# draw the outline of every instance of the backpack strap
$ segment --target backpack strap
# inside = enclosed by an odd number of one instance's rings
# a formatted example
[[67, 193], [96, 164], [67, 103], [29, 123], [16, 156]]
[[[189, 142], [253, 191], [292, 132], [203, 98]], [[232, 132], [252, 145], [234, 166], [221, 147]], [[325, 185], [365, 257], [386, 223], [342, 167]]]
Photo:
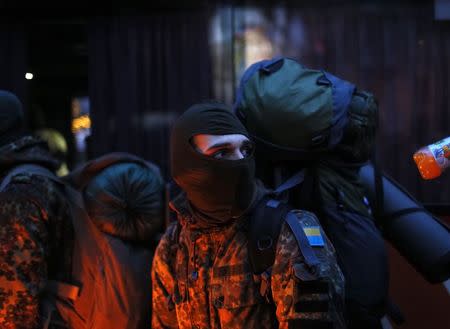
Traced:
[[277, 243], [283, 222], [286, 222], [295, 237], [300, 250], [305, 259], [306, 265], [313, 270], [320, 262], [316, 255], [304, 230], [290, 206], [275, 199], [270, 198], [263, 198], [253, 211], [250, 223], [249, 238], [249, 251], [250, 263], [255, 274], [259, 275], [265, 272], [270, 273], [270, 269], [274, 263]]
[[266, 197], [259, 202], [252, 213], [250, 220], [249, 239], [249, 253], [250, 263], [255, 274], [259, 275], [272, 266], [275, 259], [276, 247], [281, 228], [287, 214], [291, 210], [290, 206], [272, 198]]
[[297, 241], [297, 243], [304, 257], [306, 265], [313, 271], [320, 263], [320, 262], [315, 253], [311, 245], [311, 243], [306, 234], [303, 227], [299, 222], [297, 217], [292, 211], [288, 211], [287, 215], [285, 220], [288, 224]]
[[292, 176], [287, 180], [276, 188], [274, 192], [275, 194], [279, 194], [288, 190], [296, 186], [297, 186], [303, 182], [305, 178], [305, 170], [301, 170]]

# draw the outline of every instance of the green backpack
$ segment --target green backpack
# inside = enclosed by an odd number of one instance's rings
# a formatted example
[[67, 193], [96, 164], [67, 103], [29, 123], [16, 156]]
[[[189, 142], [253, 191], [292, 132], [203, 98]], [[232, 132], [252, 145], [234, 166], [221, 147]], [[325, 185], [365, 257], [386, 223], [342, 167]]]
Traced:
[[381, 317], [385, 314], [388, 304], [388, 262], [383, 238], [373, 218], [364, 187], [359, 178], [359, 169], [369, 158], [372, 153], [377, 125], [378, 107], [372, 95], [365, 92], [359, 92], [354, 85], [323, 71], [310, 69], [289, 58], [276, 58], [255, 63], [248, 68], [241, 79], [234, 110], [249, 132], [256, 145], [256, 159], [258, 175], [266, 184], [275, 188], [281, 184], [290, 186], [287, 197], [292, 206], [312, 211], [317, 215], [324, 229], [334, 246], [346, 281], [346, 308], [349, 328], [370, 328], [378, 326]]
[[309, 69], [294, 60], [282, 57], [255, 63], [247, 69], [242, 78], [233, 110], [245, 124], [248, 131], [265, 149], [269, 148], [271, 153], [275, 152], [282, 160], [297, 159], [301, 156], [308, 158], [313, 154], [321, 154], [337, 147], [343, 155], [362, 162], [367, 160], [374, 142], [377, 125], [378, 107], [374, 98], [370, 93], [357, 91], [355, 86], [324, 71]]

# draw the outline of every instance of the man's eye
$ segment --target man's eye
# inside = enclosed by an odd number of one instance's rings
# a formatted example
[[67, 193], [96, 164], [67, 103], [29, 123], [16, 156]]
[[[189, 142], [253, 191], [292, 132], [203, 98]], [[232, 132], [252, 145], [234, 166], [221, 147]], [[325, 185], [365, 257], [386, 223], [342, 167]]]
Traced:
[[251, 145], [246, 145], [241, 148], [241, 152], [244, 157], [250, 156], [253, 151], [253, 146]]
[[226, 150], [221, 150], [213, 153], [213, 157], [217, 159], [221, 159], [227, 155], [228, 151]]

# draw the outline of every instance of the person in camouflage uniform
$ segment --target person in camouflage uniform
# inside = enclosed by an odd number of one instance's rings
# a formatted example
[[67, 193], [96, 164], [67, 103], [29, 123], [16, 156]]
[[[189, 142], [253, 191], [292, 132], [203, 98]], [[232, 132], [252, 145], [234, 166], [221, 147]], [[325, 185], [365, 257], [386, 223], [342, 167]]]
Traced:
[[[39, 313], [39, 298], [48, 276], [59, 262], [66, 263], [71, 258], [57, 253], [57, 250], [69, 250], [66, 245], [70, 244], [71, 226], [67, 225], [68, 209], [65, 199], [58, 186], [49, 179], [35, 175], [22, 173], [14, 176], [0, 194], [0, 329], [29, 329], [42, 328]], [[8, 172], [18, 165], [31, 164], [42, 166], [52, 171], [58, 168], [59, 164], [49, 153], [45, 143], [31, 136], [22, 134], [23, 116], [21, 103], [13, 94], [0, 90], [0, 178], [2, 182]]]
[[[176, 213], [178, 221], [170, 225], [158, 245], [152, 267], [153, 295], [153, 307], [152, 328], [310, 328], [318, 326], [322, 328], [344, 328], [342, 309], [344, 279], [338, 266], [333, 248], [321, 229], [320, 234], [324, 241], [323, 245], [313, 250], [321, 262], [314, 272], [305, 265], [305, 257], [290, 226], [283, 222], [276, 247], [275, 257], [270, 276], [255, 275], [249, 261], [249, 219], [258, 201], [271, 192], [254, 179], [254, 165], [252, 145], [245, 129], [239, 121], [225, 105], [211, 102], [194, 105], [179, 118], [173, 129], [171, 139], [171, 154], [172, 176], [183, 192], [169, 204]], [[296, 210], [296, 219], [302, 227], [319, 226], [318, 220], [312, 213]]]

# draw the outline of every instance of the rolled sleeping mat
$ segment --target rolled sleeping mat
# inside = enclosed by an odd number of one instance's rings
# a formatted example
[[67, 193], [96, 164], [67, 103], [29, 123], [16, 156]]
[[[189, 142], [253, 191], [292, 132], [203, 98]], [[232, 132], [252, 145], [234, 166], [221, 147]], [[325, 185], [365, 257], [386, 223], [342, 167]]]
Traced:
[[378, 203], [376, 197], [377, 191], [374, 167], [371, 163], [362, 167], [360, 171], [360, 177], [367, 190], [369, 202], [373, 206], [379, 204], [380, 210], [375, 212], [375, 219], [382, 229], [384, 236], [423, 277], [431, 283], [440, 283], [450, 278], [450, 231], [448, 226], [430, 213], [399, 184], [381, 172], [379, 191], [384, 191], [378, 194], [383, 196], [382, 201], [380, 196]]

